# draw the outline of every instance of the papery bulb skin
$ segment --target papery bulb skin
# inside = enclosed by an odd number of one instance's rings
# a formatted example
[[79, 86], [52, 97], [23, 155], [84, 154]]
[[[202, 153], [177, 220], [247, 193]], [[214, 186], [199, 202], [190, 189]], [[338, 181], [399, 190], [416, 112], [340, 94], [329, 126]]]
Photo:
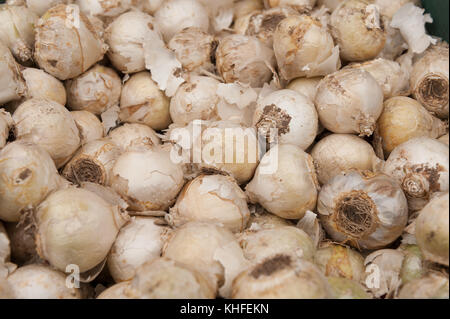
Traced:
[[135, 275], [138, 268], [145, 263], [159, 258], [161, 254], [162, 248], [169, 232], [170, 231], [168, 227], [156, 224], [158, 218], [146, 217], [141, 217], [137, 216], [132, 218], [128, 224], [121, 229], [114, 243], [108, 256], [107, 265], [109, 271], [111, 275], [116, 282], [122, 282], [131, 280]]
[[319, 119], [323, 126], [334, 133], [340, 133], [357, 134], [361, 136], [370, 136], [373, 132], [375, 128], [376, 122], [383, 110], [383, 91], [373, 76], [366, 71], [355, 69], [343, 69], [323, 78], [319, 84], [315, 99], [315, 104], [319, 115]]
[[97, 115], [99, 115], [112, 106], [118, 104], [121, 93], [122, 85], [121, 79], [113, 69], [98, 64], [76, 78], [65, 82], [68, 94], [68, 106], [73, 110], [85, 110]]
[[318, 20], [312, 17], [306, 15], [294, 16], [283, 19], [278, 25], [273, 36], [273, 43], [274, 51], [281, 76], [286, 80], [290, 80], [297, 77], [306, 77], [323, 76], [335, 72], [340, 68], [339, 49], [334, 44], [333, 38], [329, 33], [327, 27]]
[[104, 137], [104, 128], [101, 121], [92, 113], [88, 111], [72, 111], [71, 114], [75, 122], [80, 133], [81, 139], [81, 145], [84, 145], [90, 142], [100, 139]]
[[210, 72], [214, 71], [214, 66], [213, 59], [218, 43], [213, 36], [198, 28], [194, 27], [191, 27], [183, 29], [174, 35], [168, 44], [168, 47], [175, 52], [177, 58], [181, 63], [184, 69], [189, 72], [196, 72], [200, 73], [204, 71]]
[[27, 92], [26, 94], [27, 98], [44, 98], [52, 100], [62, 105], [66, 105], [67, 97], [66, 90], [62, 82], [57, 79], [53, 76], [49, 74], [42, 70], [33, 68], [26, 68], [21, 72], [24, 79], [26, 83], [27, 88]]
[[123, 122], [145, 124], [155, 130], [159, 130], [166, 129], [171, 122], [169, 107], [169, 100], [162, 90], [161, 91], [151, 77], [150, 72], [144, 71], [132, 75], [130, 79], [124, 84], [120, 100], [120, 112], [119, 117]]
[[169, 148], [155, 147], [150, 149], [132, 150], [121, 154], [115, 163], [112, 169], [111, 187], [128, 202], [131, 210], [139, 211], [156, 210], [166, 210], [174, 203], [178, 194], [185, 182], [181, 165], [172, 161]]
[[449, 188], [448, 178], [449, 180], [449, 147], [433, 138], [425, 137], [419, 137], [413, 138], [397, 146], [391, 153], [385, 163], [383, 168], [383, 172], [395, 179], [401, 186], [408, 200], [408, 205], [410, 210], [415, 211], [422, 209], [427, 204], [434, 193], [439, 192], [448, 192]]
[[213, 78], [205, 76], [192, 76], [189, 81], [180, 86], [170, 101], [170, 115], [173, 123], [181, 125], [187, 125], [194, 120], [218, 120], [217, 107], [219, 101], [219, 97], [216, 93], [218, 89], [219, 81]]
[[220, 223], [233, 232], [238, 232], [242, 231], [246, 228], [250, 215], [246, 200], [246, 196], [232, 177], [220, 175], [203, 175], [196, 178], [187, 184], [179, 195], [175, 206], [170, 209], [169, 223], [177, 227], [189, 221], [206, 221]]
[[194, 137], [193, 159], [201, 171], [208, 172], [224, 173], [235, 178], [239, 185], [246, 183], [252, 178], [258, 165], [260, 156], [260, 148], [257, 135], [253, 128], [249, 128], [235, 122], [229, 121], [215, 121], [207, 124], [198, 138]]
[[[311, 152], [319, 182], [323, 185], [327, 183], [331, 178], [343, 171], [351, 169], [369, 170], [374, 172], [381, 168], [383, 161], [377, 157], [373, 148], [370, 144], [361, 138], [350, 134], [330, 134], [317, 142], [312, 148]], [[355, 153], [354, 149], [358, 149], [358, 153]]]
[[26, 96], [26, 84], [21, 74], [19, 65], [15, 60], [7, 46], [0, 42], [0, 71], [2, 75], [0, 79], [0, 104], [6, 103], [12, 101], [18, 100], [22, 97]]
[[136, 275], [129, 284], [124, 289], [125, 296], [134, 299], [215, 299], [216, 293], [203, 274], [191, 267], [168, 258], [159, 258], [152, 261], [147, 262], [137, 269]]
[[287, 144], [279, 144], [272, 148], [263, 157], [257, 170], [251, 182], [246, 185], [246, 192], [251, 202], [257, 202], [268, 211], [280, 217], [288, 219], [301, 219], [308, 210], [314, 210], [316, 203], [319, 186], [311, 156], [303, 151], [298, 146]]
[[232, 283], [236, 276], [248, 266], [248, 262], [245, 258], [237, 240], [231, 231], [221, 225], [205, 222], [189, 222], [176, 229], [168, 240], [163, 250], [163, 256], [185, 265], [196, 270], [205, 276], [210, 286], [214, 287], [214, 291], [219, 290], [219, 295], [226, 297], [230, 296]]
[[3, 3], [0, 7], [0, 19], [2, 22], [2, 26], [0, 29], [0, 41], [4, 43], [10, 49], [12, 53], [20, 62], [25, 63], [29, 62], [32, 58], [33, 54], [34, 40], [34, 27], [37, 23], [38, 17], [32, 10], [24, 6], [10, 6]]
[[317, 250], [314, 257], [315, 264], [319, 266], [325, 276], [330, 277], [335, 277], [346, 278], [360, 283], [364, 277], [365, 268], [364, 267], [364, 259], [360, 253], [347, 246], [330, 243], [323, 243]]
[[425, 276], [421, 278], [415, 280], [403, 286], [399, 292], [397, 299], [449, 299], [449, 281], [448, 276], [440, 273], [430, 273]]
[[404, 70], [399, 63], [383, 58], [377, 58], [366, 62], [350, 64], [345, 68], [351, 68], [362, 69], [368, 72], [372, 75], [383, 90], [384, 99], [400, 96], [405, 96], [409, 95], [409, 73]]
[[243, 84], [247, 84], [253, 87], [262, 87], [264, 83], [269, 82], [273, 75], [271, 70], [275, 65], [275, 59], [273, 50], [262, 43], [255, 37], [246, 36], [237, 34], [233, 34], [225, 37], [220, 40], [216, 53], [216, 66], [219, 73], [227, 83], [239, 82]]
[[331, 32], [335, 40], [337, 45], [339, 45], [341, 59], [347, 61], [363, 61], [375, 58], [380, 53], [384, 46], [386, 39], [386, 34], [377, 7], [368, 1], [362, 0], [350, 0], [342, 3], [333, 11], [330, 22]]
[[73, 264], [78, 265], [80, 273], [88, 271], [101, 263], [106, 257], [115, 240], [120, 228], [128, 221], [128, 215], [121, 213], [119, 206], [111, 204], [95, 193], [84, 189], [70, 187], [53, 193], [42, 202], [37, 209], [36, 216], [37, 227], [36, 240], [37, 250], [40, 256], [57, 269], [65, 272], [68, 265]]
[[394, 97], [385, 101], [383, 111], [378, 121], [378, 133], [382, 140], [384, 153], [388, 155], [399, 145], [415, 137], [425, 137], [436, 138], [447, 132], [447, 126], [444, 122], [433, 116], [417, 101], [408, 97]]
[[117, 146], [119, 146], [122, 152], [129, 151], [134, 149], [149, 148], [161, 144], [161, 140], [153, 129], [143, 124], [131, 123], [133, 124], [125, 123], [125, 124], [116, 128], [109, 133], [108, 136]]
[[449, 262], [449, 196], [448, 192], [435, 195], [427, 205], [420, 211], [415, 223], [415, 234], [418, 246], [419, 246], [426, 260], [448, 266]]
[[209, 19], [207, 10], [198, 0], [171, 0], [169, 1], [165, 1], [154, 14], [156, 22], [163, 36], [164, 40], [168, 43], [176, 33], [188, 27], [196, 27], [206, 32], [209, 30]]
[[[94, 64], [102, 59], [108, 48], [105, 44], [101, 36], [91, 23], [87, 16], [80, 12], [78, 6], [60, 4], [50, 9], [38, 20], [36, 28], [36, 34], [35, 51], [34, 56], [39, 66], [47, 72], [60, 80], [64, 80], [76, 77], [86, 71]], [[46, 43], [54, 44], [51, 46]]]
[[10, 222], [18, 222], [21, 217], [21, 211], [25, 209], [35, 207], [41, 203], [49, 194], [59, 188], [61, 181], [53, 161], [47, 152], [38, 146], [27, 142], [16, 141], [9, 144], [0, 151], [0, 219]]
[[449, 67], [449, 50], [448, 45], [439, 44], [429, 48], [425, 53], [418, 61], [414, 63], [410, 78], [410, 83], [413, 95], [426, 109], [442, 119], [447, 119], [449, 115], [449, 75], [448, 71]]
[[323, 299], [332, 298], [333, 296], [327, 281], [318, 268], [312, 263], [301, 258], [294, 258], [289, 255], [280, 254], [268, 258], [242, 272], [233, 282], [232, 299], [239, 299]]
[[145, 70], [144, 47], [144, 42], [146, 41], [147, 33], [156, 33], [159, 38], [159, 31], [157, 28], [155, 19], [151, 16], [142, 12], [134, 10], [122, 14], [109, 24], [105, 31], [105, 40], [109, 47], [107, 55], [114, 67], [121, 72], [129, 74], [139, 72]]
[[270, 229], [248, 230], [239, 235], [239, 241], [244, 253], [245, 257], [253, 263], [257, 263], [269, 257], [281, 254], [290, 255], [294, 258], [302, 258], [309, 261], [313, 261], [313, 257], [316, 252], [314, 244], [310, 237], [302, 230], [293, 226], [280, 226]]
[[65, 274], [59, 271], [52, 269], [51, 267], [37, 264], [31, 264], [17, 269], [6, 279], [13, 291], [15, 298], [24, 299], [81, 299], [80, 290], [76, 288], [71, 288], [67, 287]]
[[71, 157], [81, 144], [80, 134], [75, 122], [70, 112], [63, 106], [56, 102], [46, 99], [36, 99], [30, 99], [21, 104], [13, 114], [13, 119], [15, 123], [14, 132], [17, 139], [27, 142], [34, 143], [40, 146], [49, 153], [58, 168], [62, 167]]
[[250, 12], [246, 15], [236, 19], [233, 28], [236, 33], [251, 36], [255, 36], [262, 42], [269, 47], [273, 47], [273, 36], [277, 26], [282, 20], [289, 16], [298, 15], [298, 13], [294, 8], [284, 6], [282, 7], [277, 7], [261, 11], [254, 11]]
[[313, 103], [304, 96], [292, 90], [285, 89], [276, 91], [259, 100], [253, 116], [253, 124], [258, 131], [258, 133], [266, 136], [267, 143], [273, 143], [275, 137], [271, 135], [271, 130], [276, 130], [276, 132], [279, 143], [297, 145], [303, 150], [307, 149], [313, 142], [316, 136], [318, 129], [318, 117], [316, 109]]
[[112, 177], [112, 169], [117, 159], [121, 154], [120, 148], [111, 141], [107, 139], [98, 139], [84, 145], [65, 166], [62, 175], [68, 180], [75, 184], [86, 182], [96, 183], [102, 185], [109, 185]]
[[406, 224], [408, 216], [407, 200], [399, 184], [389, 176], [382, 174], [376, 174], [369, 172], [350, 170], [337, 175], [321, 188], [319, 195], [317, 207], [322, 224], [329, 236], [334, 240], [340, 242], [347, 242], [356, 248], [367, 249], [375, 249], [384, 247], [391, 243], [400, 236]]

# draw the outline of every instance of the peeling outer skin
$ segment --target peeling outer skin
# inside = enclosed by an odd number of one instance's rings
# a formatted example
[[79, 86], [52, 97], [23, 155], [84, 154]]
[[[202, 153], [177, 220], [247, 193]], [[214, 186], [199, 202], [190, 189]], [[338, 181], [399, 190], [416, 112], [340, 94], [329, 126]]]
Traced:
[[220, 175], [202, 175], [189, 182], [184, 188], [178, 197], [176, 205], [170, 209], [169, 221], [171, 225], [177, 227], [190, 221], [207, 221], [215, 223], [220, 223], [233, 232], [241, 232], [246, 228], [250, 215], [246, 200], [246, 195], [239, 187], [232, 177]]
[[[154, 18], [147, 14], [137, 11], [131, 11], [120, 15], [106, 28], [105, 35], [105, 40], [109, 46], [107, 55], [116, 69], [128, 74], [139, 72], [145, 70], [144, 48], [143, 45], [149, 33], [153, 33], [158, 37], [160, 37]], [[134, 26], [131, 29], [130, 25]]]
[[[295, 146], [288, 144], [279, 144], [265, 154], [251, 182], [246, 187], [246, 193], [252, 203], [258, 203], [268, 211], [280, 217], [288, 219], [301, 219], [308, 210], [313, 210], [316, 206], [317, 194], [319, 187], [311, 156]], [[277, 165], [274, 173], [268, 174], [261, 170], [265, 167], [272, 167], [269, 165]], [[272, 162], [273, 154], [278, 155], [277, 163]]]
[[272, 71], [267, 64], [273, 67], [276, 63], [274, 54], [272, 49], [264, 45], [255, 37], [251, 37], [235, 34], [226, 37], [220, 40], [219, 45], [216, 51], [216, 66], [219, 73], [222, 76], [226, 83], [239, 82], [244, 84], [248, 84], [252, 87], [262, 87], [264, 83], [269, 82], [272, 77]]
[[386, 31], [386, 42], [382, 50], [377, 57], [382, 58], [389, 60], [394, 60], [399, 57], [401, 53], [405, 51], [408, 47], [399, 30], [390, 26], [391, 19], [383, 15], [381, 17], [383, 25]]
[[260, 133], [265, 133], [267, 142], [275, 142], [270, 139], [272, 139], [270, 129], [277, 129], [279, 142], [282, 143], [297, 145], [303, 150], [309, 147], [313, 142], [316, 136], [318, 129], [318, 117], [316, 109], [313, 103], [304, 96], [292, 90], [279, 90], [259, 100], [258, 104], [253, 116], [253, 124]]
[[[81, 13], [77, 16], [78, 7], [71, 5], [65, 5], [61, 4], [52, 8], [43, 15], [38, 21], [36, 29], [35, 58], [40, 67], [50, 74], [61, 80], [73, 78], [81, 74], [98, 61], [102, 59], [108, 48], [98, 34], [91, 23], [85, 15]], [[77, 29], [73, 21], [81, 23]]]
[[296, 299], [327, 299], [333, 297], [329, 286], [325, 278], [314, 264], [301, 258], [292, 258], [291, 256], [281, 254], [266, 259], [242, 272], [234, 281], [231, 298], [236, 299], [285, 299], [289, 298]]
[[415, 234], [418, 246], [419, 246], [426, 260], [444, 265], [448, 267], [449, 263], [449, 195], [448, 192], [439, 194], [432, 199], [421, 211], [415, 222]]
[[361, 254], [351, 249], [350, 247], [332, 243], [325, 243], [320, 246], [316, 252], [314, 258], [315, 264], [319, 266], [325, 276], [330, 277], [335, 277], [346, 278], [358, 282], [362, 282], [365, 276], [364, 259]]
[[154, 33], [147, 33], [143, 44], [145, 65], [146, 69], [150, 70], [153, 79], [157, 84], [160, 90], [165, 92], [166, 96], [171, 97], [174, 95], [180, 85], [185, 82], [183, 75], [182, 65], [180, 61], [178, 61], [174, 52], [167, 48], [164, 42], [160, 37], [160, 36], [153, 32]]
[[100, 121], [95, 115], [88, 111], [72, 111], [71, 114], [76, 124], [80, 134], [81, 144], [84, 145], [90, 142], [100, 139], [104, 137], [104, 127]]
[[408, 49], [413, 52], [419, 54], [426, 50], [430, 44], [436, 44], [437, 40], [427, 34], [425, 27], [425, 23], [432, 23], [433, 21], [429, 13], [425, 14], [424, 15], [425, 9], [417, 7], [411, 2], [409, 2], [396, 11], [392, 18], [390, 25], [391, 27], [399, 29], [401, 34], [408, 46]]
[[20, 66], [16, 63], [14, 58], [8, 48], [0, 42], [0, 72], [2, 75], [0, 78], [0, 104], [6, 103], [15, 100], [17, 100], [26, 95], [26, 85], [20, 71]]
[[414, 138], [398, 146], [392, 151], [383, 168], [384, 173], [394, 178], [402, 187], [408, 200], [408, 206], [411, 211], [416, 211], [422, 209], [428, 202], [433, 194], [437, 192], [447, 192], [449, 189], [449, 150], [448, 146], [434, 139], [426, 137]]
[[108, 136], [116, 145], [120, 147], [121, 151], [123, 152], [132, 150], [137, 147], [142, 148], [150, 148], [156, 145], [161, 144], [161, 141], [154, 130], [147, 126], [142, 124], [133, 123], [131, 124], [126, 123], [123, 125], [118, 127], [110, 132]]
[[104, 134], [104, 135], [108, 135], [109, 132], [118, 125], [120, 121], [119, 118], [120, 108], [118, 105], [114, 105], [101, 114], [101, 118]]
[[119, 117], [122, 122], [145, 124], [156, 130], [166, 129], [171, 122], [169, 111], [169, 100], [164, 94], [156, 85], [156, 84], [152, 79], [149, 72], [144, 71], [133, 75], [125, 84], [123, 87], [120, 102], [120, 112]]
[[2, 5], [0, 8], [0, 19], [2, 22], [2, 28], [0, 31], [0, 40], [10, 48], [13, 55], [21, 62], [27, 62], [33, 57], [34, 35], [33, 29], [39, 17], [25, 6], [14, 6]]
[[410, 94], [409, 81], [409, 74], [402, 69], [399, 63], [382, 58], [378, 58], [373, 60], [360, 63], [351, 64], [345, 68], [351, 68], [362, 69], [368, 72], [372, 75], [383, 90], [384, 98], [385, 99], [398, 96], [407, 96]]
[[181, 166], [172, 162], [170, 158], [170, 151], [163, 150], [159, 148], [155, 148], [150, 150], [136, 151], [131, 151], [124, 153], [117, 159], [112, 171], [113, 176], [111, 182], [111, 187], [116, 191], [127, 201], [130, 206], [130, 210], [142, 211], [151, 210], [166, 210], [173, 204], [179, 192], [184, 184], [183, 172]]
[[194, 27], [190, 27], [182, 30], [176, 34], [174, 36], [168, 44], [168, 48], [175, 52], [177, 60], [181, 62], [183, 69], [189, 72], [201, 73], [203, 71], [214, 72], [214, 67], [215, 51], [218, 43], [213, 36], [198, 28]]
[[341, 133], [358, 134], [361, 136], [369, 136], [373, 133], [377, 120], [381, 114], [383, 109], [383, 92], [381, 88], [374, 78], [367, 72], [363, 70], [351, 69], [344, 69], [327, 76], [320, 81], [315, 99], [315, 103], [321, 124], [329, 130], [335, 133]]
[[97, 64], [86, 72], [74, 79], [65, 82], [68, 94], [68, 106], [73, 110], [85, 110], [97, 115], [99, 115], [110, 107], [119, 103], [122, 87], [121, 80], [113, 69]]
[[449, 75], [448, 71], [449, 67], [449, 52], [448, 45], [443, 44], [439, 44], [428, 49], [423, 57], [414, 63], [410, 79], [410, 83], [413, 95], [427, 110], [435, 114], [442, 119], [447, 119], [449, 115]]
[[358, 249], [375, 249], [384, 247], [398, 238], [406, 225], [408, 216], [407, 200], [400, 187], [395, 180], [383, 174], [375, 174], [368, 172], [360, 172], [353, 169], [336, 176], [326, 185], [322, 189], [319, 195], [317, 207], [322, 224], [328, 234], [335, 240], [343, 243], [347, 242]]
[[291, 80], [298, 77], [310, 77], [327, 75], [336, 71], [340, 68], [339, 48], [334, 45], [333, 38], [328, 32], [327, 27], [322, 25], [317, 19], [304, 15], [300, 16], [290, 16], [280, 22], [277, 27], [273, 37], [274, 41], [273, 45], [276, 58], [281, 75], [286, 80]]
[[386, 41], [386, 33], [379, 15], [377, 8], [373, 5], [364, 0], [353, 0], [343, 2], [333, 11], [330, 22], [331, 32], [340, 50], [340, 56], [343, 61], [363, 61], [375, 58], [382, 50]]
[[187, 125], [194, 120], [218, 120], [217, 110], [220, 99], [216, 92], [217, 92], [220, 82], [210, 77], [202, 76], [191, 76], [189, 81], [182, 84], [178, 89], [170, 101], [170, 115], [173, 122], [178, 125]]
[[38, 146], [23, 142], [16, 141], [9, 144], [0, 151], [0, 214], [2, 220], [10, 222], [18, 222], [21, 217], [21, 211], [30, 207], [35, 207], [50, 193], [60, 187], [60, 180], [54, 162], [46, 152]]
[[77, 264], [80, 272], [85, 281], [93, 280], [100, 272], [106, 261], [106, 257], [120, 229], [130, 219], [127, 214], [122, 213], [119, 206], [110, 204], [95, 193], [79, 188], [69, 188], [52, 193], [38, 208], [36, 214], [37, 224], [36, 245], [39, 256], [61, 271], [66, 271], [67, 264]]
[[415, 100], [407, 97], [395, 97], [385, 101], [384, 104], [383, 112], [378, 120], [378, 125], [377, 129], [382, 141], [384, 153], [388, 155], [396, 147], [412, 138], [426, 136], [424, 137], [437, 138], [447, 132], [448, 128], [448, 124], [431, 115], [422, 105]]
[[45, 99], [29, 99], [20, 105], [13, 114], [13, 119], [15, 123], [14, 132], [16, 139], [36, 144], [46, 150], [55, 162], [57, 168], [62, 167], [72, 156], [81, 144], [80, 134], [75, 122], [70, 113], [65, 107], [53, 101]]
[[120, 282], [130, 280], [134, 277], [137, 268], [146, 262], [160, 257], [165, 238], [169, 228], [160, 226], [154, 223], [160, 219], [149, 217], [133, 217], [130, 222], [121, 229], [112, 247], [108, 257], [107, 264], [110, 273], [116, 282]]
[[9, 113], [2, 109], [0, 109], [0, 149], [2, 149], [6, 144], [9, 134], [9, 132], [13, 125], [12, 117], [11, 117], [10, 113]]
[[97, 183], [103, 185], [109, 185], [111, 179], [112, 169], [116, 160], [120, 156], [121, 152], [120, 148], [111, 141], [106, 139], [96, 140], [84, 145], [66, 165], [62, 173], [64, 177], [73, 183], [79, 184], [83, 182], [88, 182]]
[[21, 72], [23, 77], [26, 82], [27, 90], [26, 94], [27, 98], [46, 98], [57, 102], [62, 105], [66, 105], [66, 90], [62, 82], [57, 79], [51, 75], [42, 70], [33, 68], [26, 68]]
[[256, 90], [246, 85], [243, 85], [236, 83], [221, 83], [218, 85], [217, 94], [221, 99], [218, 105], [217, 110], [218, 115], [221, 120], [227, 120], [235, 122], [247, 127], [250, 127], [252, 123], [252, 117], [255, 111], [258, 94]]
[[302, 219], [299, 220], [296, 226], [297, 228], [301, 229], [310, 236], [314, 243], [314, 247], [318, 247], [319, 243], [325, 239], [325, 233], [318, 218], [317, 214], [310, 211], [307, 211]]
[[249, 266], [248, 262], [245, 258], [239, 244], [231, 232], [222, 226], [213, 223], [197, 222], [189, 222], [176, 230], [168, 240], [163, 249], [163, 256], [169, 258], [193, 268], [201, 273], [205, 275], [211, 285], [219, 289], [220, 295], [225, 298], [229, 298], [231, 293], [231, 286], [236, 276]]
[[373, 293], [375, 297], [379, 298], [383, 296], [387, 299], [393, 298], [396, 294], [402, 283], [401, 281], [400, 274], [405, 255], [401, 250], [387, 249], [380, 249], [367, 256], [364, 262], [364, 266], [374, 265], [378, 267], [380, 276], [379, 281], [379, 287], [368, 288]]
[[290, 255], [294, 258], [302, 258], [309, 261], [313, 261], [313, 257], [316, 252], [316, 247], [309, 236], [302, 230], [293, 226], [280, 226], [270, 229], [261, 229], [256, 231], [248, 230], [239, 235], [238, 240], [244, 252], [245, 257], [254, 264], [260, 262], [266, 258], [280, 254]]
[[298, 15], [298, 12], [294, 9], [290, 7], [277, 7], [261, 11], [254, 11], [241, 18], [236, 20], [233, 28], [236, 33], [251, 36], [256, 36], [261, 42], [270, 47], [273, 45], [273, 34], [280, 21], [289, 16]]

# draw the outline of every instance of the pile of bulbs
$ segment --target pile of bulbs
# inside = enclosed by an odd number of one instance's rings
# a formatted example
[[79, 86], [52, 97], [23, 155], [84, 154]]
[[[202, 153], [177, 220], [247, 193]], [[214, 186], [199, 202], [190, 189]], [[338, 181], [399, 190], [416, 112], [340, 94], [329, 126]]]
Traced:
[[[433, 21], [416, 0], [114, 0], [9, 0], [0, 9], [0, 298], [448, 298], [449, 236], [449, 49], [446, 43], [425, 33], [425, 24]], [[225, 143], [230, 133], [233, 143]]]

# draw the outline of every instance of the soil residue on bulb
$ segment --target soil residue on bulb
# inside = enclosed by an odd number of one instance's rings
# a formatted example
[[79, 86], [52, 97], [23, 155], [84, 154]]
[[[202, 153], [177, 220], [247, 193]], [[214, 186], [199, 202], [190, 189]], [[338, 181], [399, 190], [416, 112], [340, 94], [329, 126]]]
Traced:
[[257, 279], [261, 276], [269, 276], [278, 271], [288, 268], [292, 263], [292, 258], [288, 255], [277, 255], [264, 261], [255, 268], [250, 274], [253, 278]]
[[289, 126], [290, 122], [292, 118], [284, 111], [273, 104], [264, 106], [263, 112], [255, 126], [260, 132], [266, 135], [267, 141], [271, 142], [271, 134], [270, 129], [277, 129], [278, 136], [288, 133], [290, 131]]
[[351, 238], [362, 238], [371, 232], [374, 225], [377, 212], [376, 207], [373, 201], [364, 191], [354, 190], [350, 192], [342, 194], [340, 198], [338, 199], [333, 217], [337, 227], [341, 231]]

